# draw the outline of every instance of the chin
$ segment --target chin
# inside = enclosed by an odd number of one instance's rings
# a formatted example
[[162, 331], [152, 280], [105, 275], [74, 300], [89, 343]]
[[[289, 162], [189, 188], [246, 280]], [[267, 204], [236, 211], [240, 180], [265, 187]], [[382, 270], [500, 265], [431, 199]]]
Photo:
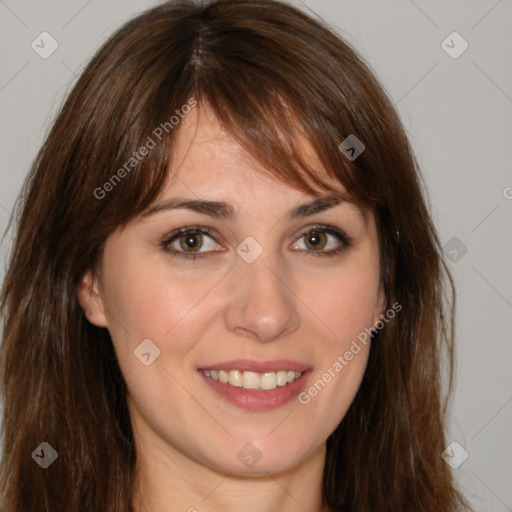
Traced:
[[241, 476], [259, 476], [266, 477], [270, 474], [278, 474], [290, 471], [297, 467], [315, 451], [312, 447], [306, 451], [303, 441], [291, 446], [278, 437], [274, 440], [265, 439], [266, 435], [252, 441], [244, 440], [245, 441], [236, 440], [231, 447], [224, 448], [219, 457], [212, 461], [215, 468], [224, 473], [230, 473]]

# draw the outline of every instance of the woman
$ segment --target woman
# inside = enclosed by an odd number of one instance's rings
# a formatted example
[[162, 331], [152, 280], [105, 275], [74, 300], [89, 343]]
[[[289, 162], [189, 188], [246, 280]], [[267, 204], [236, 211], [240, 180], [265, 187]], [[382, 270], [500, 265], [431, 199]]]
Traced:
[[372, 73], [351, 48], [320, 22], [285, 3], [272, 0], [219, 0], [200, 5], [191, 1], [169, 1], [129, 21], [98, 51], [67, 98], [34, 164], [19, 202], [19, 224], [0, 305], [5, 316], [2, 358], [3, 458], [0, 479], [3, 511], [275, 511], [456, 511], [466, 506], [441, 455], [447, 444], [444, 436], [445, 406], [440, 387], [442, 361], [451, 378], [453, 318], [441, 301], [452, 282], [440, 254], [439, 243], [422, 194], [419, 172], [399, 119]]

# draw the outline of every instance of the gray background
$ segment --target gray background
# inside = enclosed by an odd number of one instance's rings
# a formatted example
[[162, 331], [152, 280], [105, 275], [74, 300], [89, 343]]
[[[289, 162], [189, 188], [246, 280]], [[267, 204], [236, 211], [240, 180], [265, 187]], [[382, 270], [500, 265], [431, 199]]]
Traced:
[[[426, 178], [433, 213], [455, 277], [458, 290], [457, 327], [458, 355], [457, 387], [451, 407], [450, 440], [458, 442], [470, 455], [454, 472], [477, 512], [512, 512], [512, 388], [511, 384], [512, 252], [512, 0], [386, 0], [308, 0], [303, 4], [334, 25], [371, 65], [399, 111]], [[87, 61], [105, 38], [129, 18], [157, 2], [138, 0], [70, 0], [0, 0], [0, 142], [1, 158], [0, 195], [0, 228], [3, 232], [23, 180], [60, 103]], [[43, 30], [49, 32], [60, 46], [51, 56], [43, 60], [30, 46]], [[450, 57], [441, 44], [454, 30], [461, 34], [470, 46], [457, 58]], [[1, 279], [5, 271], [5, 259], [10, 241], [9, 236], [0, 248]], [[449, 38], [446, 43], [454, 53], [462, 48], [460, 40]]]

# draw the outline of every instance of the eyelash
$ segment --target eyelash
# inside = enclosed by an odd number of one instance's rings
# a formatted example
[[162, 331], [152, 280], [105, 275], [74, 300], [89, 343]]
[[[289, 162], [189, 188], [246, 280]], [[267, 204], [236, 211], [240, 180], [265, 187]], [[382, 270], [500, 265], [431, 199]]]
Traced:
[[[301, 250], [299, 251], [304, 252], [313, 257], [333, 257], [339, 254], [347, 248], [353, 245], [354, 240], [341, 230], [327, 225], [317, 225], [301, 232], [299, 239], [312, 233], [318, 232], [332, 235], [342, 243], [338, 248], [327, 251], [321, 251]], [[189, 260], [194, 260], [199, 257], [207, 257], [212, 255], [212, 251], [204, 253], [188, 253], [169, 248], [169, 245], [173, 242], [180, 236], [184, 234], [191, 233], [212, 236], [213, 230], [207, 227], [191, 226], [190, 227], [180, 228], [175, 230], [160, 241], [160, 245], [165, 252], [170, 255], [185, 258]]]

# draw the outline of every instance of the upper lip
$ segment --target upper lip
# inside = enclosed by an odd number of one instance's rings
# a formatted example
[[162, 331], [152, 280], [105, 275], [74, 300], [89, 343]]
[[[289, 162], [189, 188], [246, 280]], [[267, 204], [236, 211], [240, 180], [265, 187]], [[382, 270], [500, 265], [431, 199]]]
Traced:
[[304, 372], [312, 368], [311, 367], [302, 363], [286, 360], [275, 360], [259, 361], [247, 359], [240, 359], [235, 360], [202, 365], [199, 369], [223, 371], [237, 370], [242, 371], [249, 371], [259, 373], [283, 371], [297, 371]]

